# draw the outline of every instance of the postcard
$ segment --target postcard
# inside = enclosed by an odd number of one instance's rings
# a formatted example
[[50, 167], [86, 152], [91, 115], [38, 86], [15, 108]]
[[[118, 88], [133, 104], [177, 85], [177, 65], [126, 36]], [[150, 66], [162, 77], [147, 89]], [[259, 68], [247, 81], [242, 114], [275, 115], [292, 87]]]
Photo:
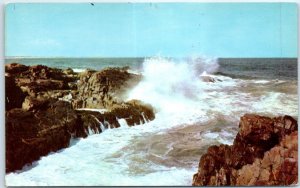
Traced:
[[298, 72], [298, 12], [296, 3], [228, 3], [180, 2], [164, 3], [160, 2], [124, 3], [85, 2], [81, 3], [10, 3], [5, 6], [5, 101], [6, 169], [5, 180], [7, 186], [264, 186], [298, 185]]

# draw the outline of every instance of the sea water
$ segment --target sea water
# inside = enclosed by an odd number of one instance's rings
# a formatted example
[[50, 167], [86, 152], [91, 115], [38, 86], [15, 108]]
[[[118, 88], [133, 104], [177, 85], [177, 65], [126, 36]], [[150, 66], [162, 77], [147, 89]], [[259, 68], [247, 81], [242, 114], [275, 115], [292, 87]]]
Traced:
[[[127, 92], [128, 99], [139, 99], [155, 107], [156, 119], [142, 125], [131, 127], [126, 126], [125, 120], [119, 119], [122, 126], [116, 129], [106, 129], [102, 134], [91, 134], [86, 139], [73, 139], [70, 147], [48, 155], [21, 170], [6, 175], [6, 182], [8, 186], [29, 185], [113, 185], [117, 186], [124, 185], [191, 185], [193, 174], [197, 172], [200, 156], [204, 154], [209, 146], [221, 144], [232, 144], [238, 129], [239, 118], [246, 113], [253, 113], [270, 116], [270, 117], [287, 114], [297, 118], [298, 112], [297, 79], [297, 60], [293, 59], [236, 59], [220, 59], [192, 58], [176, 59], [159, 57], [136, 59], [130, 65], [130, 59], [115, 59], [106, 65], [103, 59], [99, 59], [92, 62], [88, 59], [76, 60], [77, 64], [70, 58], [55, 64], [51, 59], [38, 59], [34, 63], [28, 60], [19, 59], [19, 63], [30, 65], [35, 64], [44, 64], [52, 67], [82, 69], [91, 68], [99, 70], [107, 66], [127, 66], [143, 75], [142, 81], [135, 87]], [[211, 76], [216, 82], [205, 82], [201, 80], [201, 76]], [[6, 63], [13, 62], [9, 59]]]

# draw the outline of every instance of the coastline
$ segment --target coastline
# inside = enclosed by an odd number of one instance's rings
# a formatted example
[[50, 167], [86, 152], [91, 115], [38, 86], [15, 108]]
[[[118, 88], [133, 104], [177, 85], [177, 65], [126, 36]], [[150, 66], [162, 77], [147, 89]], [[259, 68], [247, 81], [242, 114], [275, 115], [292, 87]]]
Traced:
[[[25, 148], [20, 150], [20, 154], [24, 155], [24, 150], [28, 150], [32, 145], [35, 150], [38, 145], [42, 146], [41, 153], [37, 152], [35, 156], [28, 154], [32, 159], [21, 161], [17, 168], [11, 166], [7, 172], [12, 172], [17, 169], [21, 169], [26, 164], [36, 161], [41, 157], [69, 146], [71, 138], [87, 138], [89, 135], [98, 134], [110, 128], [117, 128], [127, 126], [131, 126], [148, 123], [156, 118], [155, 109], [149, 104], [134, 100], [128, 101], [124, 101], [128, 89], [133, 88], [138, 84], [142, 82], [139, 74], [134, 74], [130, 72], [125, 68], [108, 68], [98, 71], [89, 70], [79, 73], [74, 72], [70, 69], [63, 70], [50, 68], [45, 66], [27, 66], [15, 64], [13, 65], [6, 65], [6, 84], [11, 89], [6, 89], [7, 98], [8, 97], [16, 97], [10, 101], [18, 101], [15, 105], [8, 102], [6, 117], [7, 123], [6, 127], [13, 126], [25, 130], [24, 135], [15, 139], [19, 139], [27, 134], [28, 128], [21, 128], [19, 122], [36, 122], [31, 126], [33, 133], [36, 128], [38, 129], [37, 135], [42, 136], [38, 138], [31, 136], [20, 140], [20, 143], [25, 144]], [[223, 81], [218, 77], [216, 78], [212, 75], [204, 74], [202, 82], [209, 84], [216, 84]], [[53, 135], [61, 135], [60, 143], [55, 142], [51, 136], [46, 139], [42, 137], [48, 134]], [[206, 130], [201, 136], [214, 138], [219, 136]], [[18, 129], [7, 129], [6, 135], [6, 139], [11, 138], [10, 135]], [[100, 112], [98, 110], [79, 110], [82, 109], [107, 109]], [[197, 148], [193, 148], [195, 155], [199, 155]], [[43, 116], [47, 116], [51, 119], [38, 119]], [[40, 123], [47, 125], [39, 127]], [[83, 102], [82, 97], [88, 99]], [[17, 142], [13, 140], [7, 144]], [[200, 153], [204, 153], [205, 146]], [[11, 96], [11, 92], [17, 95]], [[268, 82], [262, 82], [263, 85]], [[44, 145], [50, 142], [50, 145]], [[67, 116], [64, 111], [68, 112]], [[16, 84], [11, 80], [15, 80]], [[184, 150], [188, 148], [180, 148]], [[118, 121], [121, 119], [125, 121]]]

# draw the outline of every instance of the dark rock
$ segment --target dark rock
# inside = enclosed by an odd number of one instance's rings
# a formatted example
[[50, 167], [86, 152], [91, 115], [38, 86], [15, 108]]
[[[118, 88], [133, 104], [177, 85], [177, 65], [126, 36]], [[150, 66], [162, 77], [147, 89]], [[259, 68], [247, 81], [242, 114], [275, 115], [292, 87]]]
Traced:
[[101, 124], [102, 124], [105, 129], [109, 128], [108, 127], [107, 124], [105, 127], [104, 116], [100, 112], [92, 111], [87, 111], [81, 110], [83, 111], [77, 111], [78, 117], [78, 121], [77, 126], [74, 131], [74, 135], [77, 137], [81, 137], [85, 138], [86, 137], [90, 134], [98, 134], [102, 132]]
[[16, 75], [26, 71], [30, 68], [29, 67], [21, 64], [16, 63], [12, 63], [10, 64], [6, 64], [5, 67], [5, 72], [10, 74], [12, 75]]
[[[126, 68], [111, 68], [98, 72], [91, 70], [78, 74], [68, 70], [63, 71], [58, 69], [51, 68], [41, 65], [27, 67], [19, 64], [6, 65], [6, 74], [11, 76], [6, 76], [6, 149], [6, 172], [9, 172], [21, 169], [25, 164], [30, 163], [48, 154], [69, 146], [71, 137], [86, 137], [90, 134], [98, 134], [108, 128], [116, 128], [121, 127], [118, 119], [124, 118], [129, 126], [137, 125], [145, 123], [154, 119], [155, 115], [152, 106], [137, 100], [123, 102], [122, 97], [126, 90], [134, 85], [140, 80], [140, 76], [128, 73]], [[100, 113], [101, 112], [73, 110], [81, 107], [98, 108], [106, 107], [106, 112]]]
[[18, 108], [22, 107], [22, 104], [26, 96], [26, 94], [17, 86], [15, 82], [15, 78], [11, 76], [5, 76], [5, 106], [6, 110], [9, 110], [14, 108]]
[[60, 90], [75, 89], [74, 84], [78, 78], [75, 74], [69, 75], [63, 72], [62, 70], [54, 68], [50, 68], [46, 66], [42, 65], [35, 65], [37, 66], [31, 66], [26, 68], [28, 69], [24, 71], [19, 74], [16, 75], [17, 79], [16, 80], [18, 86], [19, 86], [26, 92], [30, 95], [33, 96], [37, 95], [39, 92], [55, 90]]
[[145, 104], [140, 101], [136, 100], [132, 100], [125, 103], [124, 103], [121, 105], [116, 105], [112, 107], [111, 112], [112, 113], [118, 118], [124, 118], [129, 126], [132, 126], [136, 124], [138, 125], [142, 123], [145, 123], [154, 119], [155, 117], [154, 111], [152, 106], [148, 104]]
[[64, 81], [58, 80], [50, 80], [52, 79], [46, 80], [41, 80], [31, 81], [28, 79], [18, 79], [17, 81], [19, 86], [26, 92], [30, 95], [32, 96], [36, 96], [39, 92], [55, 90], [60, 90], [67, 89], [69, 88], [65, 85]]
[[121, 126], [117, 120], [122, 118], [126, 120], [128, 126], [139, 125], [145, 123], [154, 119], [155, 117], [153, 109], [150, 105], [145, 104], [140, 101], [134, 100], [119, 106], [115, 106], [111, 111], [106, 111], [102, 113], [95, 111], [77, 110], [79, 124], [84, 125], [76, 128], [75, 133], [76, 136], [87, 137], [90, 133], [95, 134], [100, 133], [106, 129], [111, 128], [117, 128]]
[[286, 135], [282, 138], [281, 142], [270, 150], [265, 153], [262, 159], [256, 159], [254, 163], [245, 165], [237, 171], [238, 175], [236, 181], [236, 186], [245, 185], [259, 185], [263, 186], [278, 185], [285, 185], [297, 184], [298, 180], [298, 131], [294, 131], [288, 135]]
[[49, 102], [47, 98], [37, 98], [29, 96], [27, 96], [24, 101], [22, 105], [22, 109], [27, 110], [37, 110], [45, 108], [43, 107], [47, 105], [48, 105]]
[[52, 68], [42, 65], [36, 65], [34, 66], [30, 66], [28, 70], [24, 72], [21, 73], [20, 77], [25, 78], [30, 78], [31, 80], [40, 79], [46, 79], [59, 80], [63, 80], [66, 78], [66, 74], [64, 74], [62, 70], [54, 68]]
[[297, 121], [289, 116], [284, 116], [275, 118], [271, 118], [255, 115], [246, 114], [241, 118], [239, 126], [240, 130], [236, 137], [232, 146], [224, 145], [216, 146], [212, 146], [208, 149], [207, 153], [202, 156], [200, 160], [198, 173], [193, 176], [193, 185], [200, 186], [233, 186], [266, 185], [285, 185], [296, 184], [298, 179], [298, 172], [297, 174], [298, 163], [297, 159], [298, 147]]
[[68, 146], [71, 136], [72, 131], [75, 129], [77, 121], [77, 116], [74, 110], [72, 110], [71, 106], [68, 102], [51, 100], [44, 103], [43, 107], [38, 108], [37, 111], [26, 111], [23, 109], [13, 109], [6, 112], [6, 172], [17, 170], [22, 168], [25, 164], [30, 163], [49, 153], [49, 152], [53, 152]]
[[63, 73], [68, 75], [72, 75], [76, 73], [72, 70], [74, 69], [68, 68], [64, 70]]

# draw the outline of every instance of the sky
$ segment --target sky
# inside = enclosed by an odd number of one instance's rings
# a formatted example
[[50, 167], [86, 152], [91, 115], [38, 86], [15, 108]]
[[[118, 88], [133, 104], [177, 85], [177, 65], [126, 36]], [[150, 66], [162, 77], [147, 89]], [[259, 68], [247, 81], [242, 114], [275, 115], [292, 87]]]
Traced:
[[297, 45], [298, 40], [297, 31], [298, 25], [297, 4], [293, 3], [93, 3], [78, 3], [74, 4], [60, 3], [17, 3], [7, 5], [5, 9], [5, 56], [69, 57], [147, 57], [154, 56], [177, 57], [199, 56], [218, 57], [297, 57], [298, 52]]

